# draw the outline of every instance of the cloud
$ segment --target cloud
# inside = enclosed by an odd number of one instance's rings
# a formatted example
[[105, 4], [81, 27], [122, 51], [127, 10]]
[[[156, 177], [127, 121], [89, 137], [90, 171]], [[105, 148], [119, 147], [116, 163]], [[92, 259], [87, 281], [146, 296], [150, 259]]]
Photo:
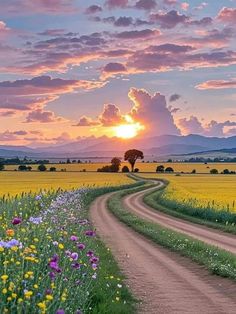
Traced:
[[25, 14], [23, 15], [44, 14], [58, 14], [75, 13], [78, 9], [73, 5], [74, 1], [72, 0], [33, 0], [35, 1], [29, 0], [12, 0], [10, 1], [4, 1], [1, 5], [1, 12], [7, 14], [14, 15]]
[[173, 10], [166, 13], [161, 13], [163, 12], [158, 13], [154, 13], [150, 15], [151, 21], [152, 21], [160, 25], [162, 28], [169, 29], [176, 27], [178, 24], [182, 24], [186, 23], [189, 19], [186, 15], [183, 15], [176, 11], [177, 10]]
[[140, 0], [136, 2], [135, 7], [135, 8], [149, 11], [150, 10], [155, 9], [155, 8], [157, 5], [156, 1], [154, 0]]
[[29, 122], [37, 121], [46, 122], [62, 121], [62, 119], [56, 118], [52, 112], [43, 110], [44, 107], [50, 102], [54, 101], [61, 95], [79, 90], [88, 90], [104, 86], [105, 82], [101, 83], [95, 81], [75, 80], [54, 79], [49, 76], [41, 76], [30, 79], [11, 81], [6, 81], [0, 82], [0, 111], [1, 115], [7, 114], [10, 111], [15, 113], [18, 112], [30, 112], [27, 117], [26, 121]]
[[236, 24], [236, 8], [231, 8], [223, 7], [219, 13], [218, 14], [217, 18], [221, 21], [225, 23]]
[[190, 134], [199, 134], [207, 136], [211, 136], [222, 137], [227, 135], [227, 131], [226, 128], [234, 126], [236, 126], [236, 122], [233, 122], [228, 120], [224, 122], [218, 122], [214, 120], [213, 120], [209, 123], [205, 125], [202, 124], [197, 117], [193, 116], [192, 115], [189, 119], [185, 118], [183, 118], [178, 121], [178, 125], [181, 130], [181, 133], [185, 135]]
[[86, 116], [82, 116], [79, 120], [78, 124], [76, 126], [88, 127], [89, 126], [95, 126], [100, 125], [100, 122], [99, 121], [95, 121], [90, 118]]
[[180, 129], [182, 134], [186, 135], [191, 134], [203, 134], [205, 130], [204, 129], [201, 123], [196, 116], [192, 116], [188, 119], [189, 118], [185, 118], [179, 119], [178, 124], [178, 125]]
[[163, 0], [164, 4], [169, 5], [176, 5], [177, 4], [177, 0]]
[[102, 78], [105, 79], [110, 76], [116, 74], [121, 74], [122, 72], [126, 73], [127, 71], [126, 67], [122, 64], [120, 63], [114, 62], [112, 63], [108, 63], [103, 69], [102, 74]]
[[156, 36], [158, 36], [162, 33], [158, 30], [154, 29], [155, 30], [149, 29], [143, 29], [145, 30], [140, 30], [126, 31], [119, 33], [116, 34], [116, 37], [122, 39], [144, 39]]
[[169, 99], [170, 102], [174, 102], [180, 99], [181, 97], [181, 95], [177, 94], [172, 94]]
[[202, 90], [215, 89], [221, 89], [236, 88], [236, 79], [231, 79], [233, 80], [212, 80], [206, 81], [195, 86], [195, 88]]
[[29, 112], [26, 118], [25, 123], [31, 123], [33, 122], [44, 123], [62, 122], [67, 121], [64, 118], [60, 117], [56, 117], [54, 112], [50, 111], [46, 111], [41, 109], [38, 109], [31, 112]]
[[118, 124], [122, 122], [123, 120], [120, 110], [116, 105], [112, 104], [105, 104], [104, 107], [102, 114], [99, 116], [99, 120], [103, 126], [113, 126]]
[[187, 11], [189, 7], [189, 3], [185, 2], [181, 3], [181, 8], [185, 11]]
[[153, 135], [174, 134], [180, 134], [180, 133], [174, 122], [173, 116], [167, 107], [165, 96], [164, 96], [159, 93], [155, 93], [152, 97], [145, 89], [140, 89], [132, 88], [128, 94], [129, 98], [134, 104], [134, 105], [130, 113], [131, 116], [135, 122], [139, 122], [146, 127], [146, 131], [149, 135]]
[[107, 0], [105, 3], [105, 4], [109, 9], [120, 8], [124, 8], [128, 6], [128, 0]]
[[97, 5], [93, 5], [89, 6], [86, 10], [86, 14], [94, 14], [99, 13], [103, 11], [101, 6]]
[[119, 17], [118, 19], [114, 19], [113, 24], [115, 25], [113, 26], [122, 27], [127, 27], [133, 24], [133, 18], [131, 17], [127, 17], [123, 16], [125, 17]]
[[0, 21], [0, 34], [3, 33], [4, 33], [10, 30], [6, 25], [6, 23], [2, 21]]

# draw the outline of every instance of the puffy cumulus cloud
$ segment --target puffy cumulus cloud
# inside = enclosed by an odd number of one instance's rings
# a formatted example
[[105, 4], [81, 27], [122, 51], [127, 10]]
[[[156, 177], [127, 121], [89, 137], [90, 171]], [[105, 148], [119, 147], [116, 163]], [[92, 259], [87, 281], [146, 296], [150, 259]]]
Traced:
[[9, 30], [10, 30], [7, 26], [5, 22], [1, 21], [0, 22], [0, 34]]
[[78, 124], [76, 126], [88, 127], [89, 126], [95, 126], [100, 125], [100, 122], [98, 121], [96, 121], [86, 116], [82, 116], [79, 120]]
[[202, 134], [204, 133], [204, 129], [201, 122], [199, 121], [197, 117], [193, 116], [192, 116], [188, 119], [189, 118], [185, 118], [179, 119], [178, 124], [178, 125], [180, 129], [182, 134], [186, 135], [191, 134]]
[[99, 120], [103, 126], [113, 126], [123, 122], [123, 118], [121, 114], [120, 110], [116, 105], [112, 104], [105, 104], [104, 107], [102, 114], [99, 116]]
[[236, 136], [236, 128], [231, 128], [226, 132], [226, 136]]
[[216, 89], [221, 89], [236, 88], [236, 79], [231, 79], [233, 80], [212, 80], [206, 81], [195, 86], [196, 88], [201, 90]]
[[105, 4], [109, 9], [120, 8], [124, 8], [128, 6], [128, 2], [130, 1], [127, 0], [106, 0]]
[[125, 121], [125, 117], [121, 114], [120, 108], [113, 104], [105, 104], [102, 113], [99, 115], [97, 120], [93, 120], [92, 118], [86, 116], [82, 116], [79, 120], [78, 124], [75, 126], [86, 126], [84, 127], [93, 126], [113, 127], [119, 124]]
[[145, 126], [145, 131], [150, 135], [176, 134], [180, 134], [179, 130], [176, 126], [172, 115], [170, 111], [167, 107], [166, 98], [159, 93], [155, 93], [152, 97], [145, 89], [140, 89], [132, 88], [128, 95], [130, 99], [134, 104], [130, 114], [134, 121], [139, 122]]
[[181, 95], [174, 93], [176, 94], [172, 94], [169, 99], [170, 102], [174, 102], [180, 99], [181, 97]]
[[85, 12], [87, 14], [94, 14], [99, 13], [103, 11], [102, 7], [98, 5], [92, 5], [88, 7]]
[[236, 24], [236, 8], [231, 8], [223, 7], [219, 13], [218, 14], [217, 18], [221, 21], [225, 23]]
[[176, 5], [177, 4], [177, 0], [163, 0], [163, 3], [167, 5]]
[[136, 2], [135, 7], [135, 8], [149, 11], [150, 10], [155, 9], [155, 8], [157, 5], [156, 1], [154, 0], [140, 0]]
[[35, 130], [33, 131], [19, 130], [13, 131], [7, 130], [5, 131], [0, 133], [0, 142], [18, 141], [24, 139], [28, 136], [34, 135], [38, 135], [36, 136], [43, 134], [39, 131]]
[[227, 130], [229, 127], [236, 126], [236, 122], [230, 121], [228, 120], [224, 122], [218, 122], [214, 120], [213, 120], [207, 124], [203, 125], [203, 123], [199, 121], [198, 117], [192, 116], [188, 119], [189, 118], [183, 118], [178, 121], [178, 125], [181, 131], [181, 133], [185, 135], [190, 134], [199, 134], [207, 136], [211, 136], [222, 137], [228, 135], [228, 130]]
[[164, 12], [154, 13], [150, 15], [151, 21], [152, 21], [158, 24], [163, 28], [170, 29], [175, 27], [179, 24], [185, 24], [189, 19], [190, 18], [185, 15], [181, 14], [175, 10], [172, 10], [168, 12]]
[[54, 112], [41, 109], [36, 109], [36, 110], [29, 112], [26, 118], [25, 123], [30, 123], [34, 122], [41, 123], [48, 123], [59, 122], [63, 122], [67, 121], [65, 119], [61, 117], [57, 117]]

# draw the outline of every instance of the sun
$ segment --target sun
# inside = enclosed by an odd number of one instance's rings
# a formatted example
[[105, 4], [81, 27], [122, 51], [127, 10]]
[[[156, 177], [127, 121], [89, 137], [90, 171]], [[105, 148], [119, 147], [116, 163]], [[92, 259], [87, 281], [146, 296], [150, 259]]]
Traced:
[[139, 131], [143, 129], [143, 126], [140, 125], [140, 123], [133, 123], [131, 124], [123, 124], [116, 127], [115, 128], [115, 135], [120, 138], [127, 139], [133, 138], [134, 137], [138, 135]]

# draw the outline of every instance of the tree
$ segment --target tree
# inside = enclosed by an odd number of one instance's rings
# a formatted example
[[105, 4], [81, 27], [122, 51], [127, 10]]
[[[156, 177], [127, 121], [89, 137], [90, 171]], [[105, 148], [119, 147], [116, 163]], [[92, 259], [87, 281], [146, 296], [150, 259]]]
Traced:
[[41, 171], [46, 171], [47, 169], [45, 165], [44, 164], [40, 164], [38, 167], [38, 170]]
[[140, 172], [139, 171], [139, 168], [135, 168], [134, 171], [136, 173]]
[[223, 174], [230, 174], [230, 173], [229, 169], [224, 169], [223, 172]]
[[71, 163], [70, 159], [68, 158], [66, 163], [69, 164]]
[[124, 167], [123, 165], [122, 172], [124, 173], [128, 173], [129, 172], [129, 168], [125, 165]]
[[119, 172], [121, 164], [121, 160], [119, 158], [115, 157], [113, 159], [112, 157], [111, 164], [111, 171], [114, 172]]
[[196, 174], [196, 169], [193, 169], [191, 173], [194, 174]]
[[165, 172], [170, 172], [168, 173], [174, 172], [174, 169], [171, 167], [167, 167], [165, 170]]
[[134, 172], [134, 168], [135, 164], [138, 159], [144, 159], [144, 157], [143, 152], [135, 149], [130, 150], [126, 151], [124, 156], [124, 160], [129, 162], [131, 166], [132, 172]]
[[50, 169], [50, 172], [55, 172], [56, 171], [56, 167], [50, 167], [49, 171]]
[[28, 169], [26, 165], [20, 165], [18, 168], [19, 171], [27, 171]]
[[212, 174], [218, 174], [218, 170], [216, 169], [211, 169], [210, 172]]
[[160, 166], [157, 166], [156, 171], [158, 173], [163, 173], [165, 169], [166, 168], [162, 165], [158, 165]]
[[3, 171], [5, 167], [5, 166], [1, 161], [0, 163], [0, 171]]

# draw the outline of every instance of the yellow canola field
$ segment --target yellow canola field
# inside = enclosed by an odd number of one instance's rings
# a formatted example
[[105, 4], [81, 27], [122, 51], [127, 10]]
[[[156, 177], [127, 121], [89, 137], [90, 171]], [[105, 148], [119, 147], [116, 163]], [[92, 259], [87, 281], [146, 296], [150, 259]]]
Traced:
[[23, 192], [36, 192], [40, 190], [58, 189], [58, 188], [71, 190], [69, 189], [84, 187], [116, 186], [132, 183], [134, 182], [124, 174], [104, 173], [100, 173], [58, 172], [16, 172], [0, 172], [0, 195], [15, 195], [20, 194]]
[[178, 203], [186, 203], [194, 207], [210, 207], [218, 210], [227, 209], [231, 211], [236, 211], [236, 175], [199, 175], [195, 174], [191, 175], [180, 175], [180, 176], [164, 174], [143, 174], [140, 176], [147, 178], [163, 178], [167, 179], [170, 183], [165, 192], [164, 196], [166, 199], [174, 201]]
[[[210, 163], [206, 164], [202, 163], [147, 163], [137, 162], [135, 167], [139, 168], [140, 172], [155, 172], [157, 166], [161, 164], [167, 167], [172, 167], [175, 172], [192, 172], [193, 168], [199, 173], [209, 173], [211, 169], [216, 168], [220, 172], [225, 169], [229, 169], [231, 171], [236, 171], [236, 163]], [[50, 164], [45, 166], [48, 168], [55, 166], [58, 172], [62, 170], [62, 169], [66, 169], [66, 171], [83, 171], [84, 169], [87, 171], [97, 171], [97, 169], [109, 164], [109, 163], [87, 163], [77, 164], [79, 163], [73, 164]], [[18, 165], [12, 165], [6, 166], [6, 170], [13, 170], [18, 169]], [[32, 165], [32, 170], [36, 170], [39, 165]], [[126, 165], [130, 166], [126, 163], [122, 163], [122, 166]]]

